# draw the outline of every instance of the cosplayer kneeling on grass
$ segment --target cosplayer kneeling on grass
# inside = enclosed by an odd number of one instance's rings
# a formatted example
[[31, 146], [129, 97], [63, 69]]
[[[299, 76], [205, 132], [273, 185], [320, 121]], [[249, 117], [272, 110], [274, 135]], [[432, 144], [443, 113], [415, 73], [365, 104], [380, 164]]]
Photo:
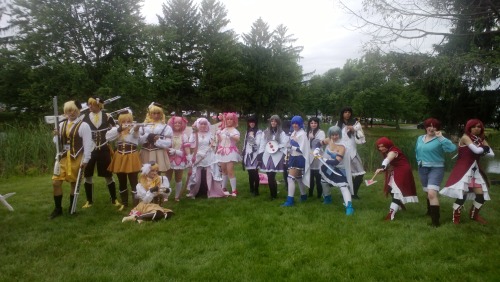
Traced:
[[289, 207], [294, 205], [295, 181], [298, 183], [300, 191], [300, 201], [303, 202], [307, 200], [307, 190], [310, 183], [310, 176], [309, 172], [312, 154], [311, 155], [310, 145], [308, 141], [307, 135], [303, 128], [304, 126], [302, 117], [298, 116], [294, 116], [291, 121], [291, 123], [293, 130], [290, 137], [290, 158], [288, 164], [288, 176], [287, 180], [288, 184], [288, 194], [287, 201], [281, 206]]
[[271, 200], [275, 200], [277, 197], [277, 189], [276, 172], [284, 172], [286, 145], [290, 139], [282, 129], [280, 116], [274, 115], [269, 118], [269, 126], [263, 133], [262, 140], [259, 147], [257, 159], [259, 164], [260, 171], [265, 172], [267, 176]]
[[[190, 149], [189, 137], [184, 133], [187, 126], [187, 118], [174, 116], [169, 119], [168, 124], [173, 130], [172, 141], [172, 146], [168, 149], [171, 168], [166, 173], [167, 177], [171, 180], [175, 180], [175, 201], [179, 201], [181, 193], [182, 187], [182, 182], [184, 170], [192, 165], [192, 157]], [[175, 173], [175, 178], [173, 179], [172, 177]]]
[[474, 200], [469, 215], [471, 219], [483, 224], [488, 223], [478, 214], [486, 200], [490, 200], [489, 192], [488, 190], [489, 186], [487, 178], [479, 163], [481, 156], [488, 156], [493, 157], [494, 153], [485, 139], [483, 123], [478, 119], [471, 119], [466, 124], [464, 133], [459, 142], [458, 155], [457, 161], [444, 187], [440, 193], [449, 197], [456, 198], [453, 208], [453, 223], [460, 224], [461, 211], [466, 200]]
[[[343, 197], [346, 215], [351, 215], [354, 213], [354, 209], [352, 205], [351, 191], [352, 181], [350, 168], [349, 155], [345, 145], [341, 142], [342, 130], [337, 126], [331, 126], [328, 131], [328, 138], [319, 143], [314, 151], [314, 156], [321, 164], [319, 172], [322, 178], [322, 182], [324, 199], [324, 204], [332, 204], [331, 187], [332, 186], [339, 188]], [[327, 145], [323, 154], [321, 154], [321, 145]]]
[[58, 157], [60, 157], [60, 168], [59, 175], [53, 175], [52, 179], [55, 208], [50, 216], [50, 220], [61, 215], [62, 215], [62, 196], [63, 198], [62, 185], [63, 181], [69, 182], [71, 186], [69, 210], [72, 207], [77, 179], [80, 169], [84, 170], [91, 157], [91, 153], [93, 149], [91, 130], [88, 124], [83, 121], [83, 116], [80, 116], [81, 104], [75, 101], [69, 101], [64, 104], [64, 115], [68, 118], [59, 124], [58, 131], [55, 131], [53, 140], [55, 144], [61, 144], [62, 148], [61, 153]]
[[[320, 119], [316, 117], [312, 117], [309, 119], [307, 131], [308, 133], [308, 138], [310, 146], [313, 151], [317, 146], [319, 144], [325, 139], [325, 132], [320, 129]], [[317, 197], [320, 198], [322, 197], [322, 188], [320, 170], [321, 163], [319, 159], [315, 158], [314, 159], [311, 164], [310, 175], [310, 180], [309, 197], [313, 197], [314, 190], [315, 186], [317, 190]]]
[[121, 222], [132, 221], [136, 221], [140, 223], [143, 221], [157, 221], [170, 218], [173, 214], [173, 211], [162, 207], [163, 199], [167, 199], [171, 191], [169, 187], [169, 182], [167, 177], [158, 175], [159, 169], [159, 165], [153, 162], [151, 163], [147, 163], [142, 165], [140, 180], [137, 186], [137, 196], [140, 200], [137, 206], [131, 210], [129, 216], [123, 218]]
[[384, 191], [386, 195], [391, 194], [392, 200], [389, 212], [385, 218], [385, 220], [394, 220], [395, 215], [400, 208], [405, 209], [405, 204], [411, 202], [417, 203], [418, 201], [415, 184], [410, 164], [407, 158], [399, 148], [395, 147], [392, 141], [386, 137], [382, 137], [377, 140], [376, 143], [377, 148], [381, 153], [384, 158], [381, 168], [377, 169], [375, 173], [385, 172], [385, 178]]
[[89, 113], [84, 116], [84, 121], [90, 126], [95, 147], [91, 154], [91, 158], [85, 169], [84, 174], [85, 181], [84, 185], [87, 201], [83, 207], [84, 208], [90, 208], [93, 203], [93, 179], [94, 171], [97, 165], [97, 170], [98, 176], [105, 178], [111, 201], [115, 206], [119, 207], [122, 205], [117, 201], [116, 190], [116, 185], [112, 177], [112, 172], [108, 171], [107, 169], [111, 162], [111, 158], [113, 151], [106, 138], [106, 134], [111, 127], [115, 126], [115, 121], [109, 114], [103, 113], [104, 103], [99, 97], [92, 97], [88, 99]]
[[134, 125], [132, 111], [126, 110], [119, 113], [118, 120], [118, 126], [113, 128], [106, 133], [106, 139], [110, 142], [116, 141], [116, 151], [115, 151], [111, 162], [108, 168], [108, 170], [116, 174], [118, 179], [120, 196], [122, 203], [119, 208], [120, 211], [128, 207], [128, 188], [127, 179], [130, 184], [133, 198], [136, 194], [136, 187], [138, 183], [138, 174], [141, 168], [141, 162], [138, 150], [138, 146], [140, 137], [139, 133], [140, 129], [140, 125]]
[[247, 133], [246, 133], [242, 152], [243, 162], [243, 166], [246, 170], [248, 174], [250, 188], [250, 192], [255, 196], [259, 196], [259, 186], [260, 182], [259, 175], [257, 168], [257, 159], [258, 151], [262, 138], [262, 131], [258, 127], [258, 122], [256, 116], [249, 116], [247, 119]]
[[[220, 165], [222, 170], [222, 186], [227, 195], [237, 196], [237, 190], [236, 179], [234, 171], [234, 165], [242, 160], [238, 149], [236, 145], [240, 138], [240, 133], [236, 128], [238, 125], [238, 118], [236, 113], [224, 113], [218, 118], [222, 120], [220, 127], [220, 129], [217, 134], [218, 138], [218, 144], [216, 156], [217, 161]], [[227, 192], [227, 182], [228, 178], [232, 191], [232, 193]]]
[[444, 175], [444, 157], [446, 152], [452, 152], [456, 150], [456, 146], [448, 139], [443, 136], [440, 130], [441, 128], [441, 124], [437, 119], [429, 118], [424, 121], [424, 125], [426, 134], [418, 137], [415, 148], [416, 158], [418, 165], [418, 172], [424, 191], [427, 195], [427, 215], [430, 215], [432, 220], [432, 226], [438, 227], [440, 224], [440, 208], [438, 195]]

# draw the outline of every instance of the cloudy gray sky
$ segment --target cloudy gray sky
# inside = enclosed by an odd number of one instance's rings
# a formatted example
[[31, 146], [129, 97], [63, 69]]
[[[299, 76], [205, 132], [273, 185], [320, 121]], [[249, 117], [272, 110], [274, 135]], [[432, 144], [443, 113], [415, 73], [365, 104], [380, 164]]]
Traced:
[[[316, 74], [322, 74], [331, 68], [342, 67], [347, 59], [361, 58], [362, 52], [361, 48], [363, 41], [368, 39], [359, 32], [349, 30], [349, 21], [353, 20], [351, 16], [346, 15], [339, 7], [336, 0], [312, 0], [308, 1], [286, 0], [218, 0], [225, 5], [228, 12], [229, 28], [233, 29], [237, 34], [249, 33], [252, 25], [260, 16], [273, 29], [280, 24], [288, 27], [289, 33], [294, 35], [297, 40], [296, 45], [303, 46], [304, 50], [301, 54], [303, 58], [300, 62], [305, 73], [315, 71]], [[148, 23], [157, 23], [156, 13], [162, 15], [162, 0], [144, 0], [143, 13]], [[351, 0], [349, 5], [359, 8], [361, 0]], [[201, 0], [195, 0], [199, 4]]]

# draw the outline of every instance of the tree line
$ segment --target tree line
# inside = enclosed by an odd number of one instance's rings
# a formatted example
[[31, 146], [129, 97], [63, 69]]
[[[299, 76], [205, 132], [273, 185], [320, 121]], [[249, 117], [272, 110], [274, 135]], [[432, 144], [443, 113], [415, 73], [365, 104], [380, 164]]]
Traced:
[[[342, 68], [333, 68], [323, 74], [304, 73], [300, 65], [302, 46], [297, 46], [295, 37], [284, 24], [271, 28], [261, 17], [253, 23], [248, 33], [238, 34], [228, 28], [227, 10], [221, 2], [214, 0], [166, 0], [158, 17], [158, 24], [148, 24], [140, 14], [142, 0], [0, 0], [0, 16], [9, 16], [8, 24], [0, 27], [0, 103], [19, 113], [18, 117], [38, 117], [51, 113], [51, 97], [57, 95], [62, 100], [76, 99], [84, 102], [90, 96], [108, 97], [122, 96], [112, 108], [131, 107], [139, 116], [143, 116], [146, 106], [153, 101], [163, 104], [168, 112], [197, 111], [221, 112], [228, 111], [265, 116], [276, 113], [282, 115], [313, 115], [321, 113], [335, 116], [342, 107], [349, 105], [353, 107], [356, 115], [371, 118], [418, 121], [428, 116], [440, 118], [450, 130], [473, 116], [488, 122], [499, 122], [499, 90], [483, 88], [499, 76], [498, 34], [499, 11], [484, 9], [475, 17], [453, 22], [449, 33], [444, 35], [445, 43], [435, 47], [437, 55], [413, 53], [381, 52], [379, 48], [368, 49], [360, 59], [348, 59]], [[466, 10], [463, 1], [455, 0], [455, 7], [447, 6], [455, 14], [472, 15], [471, 4]], [[464, 30], [469, 30], [469, 36], [462, 36]]]

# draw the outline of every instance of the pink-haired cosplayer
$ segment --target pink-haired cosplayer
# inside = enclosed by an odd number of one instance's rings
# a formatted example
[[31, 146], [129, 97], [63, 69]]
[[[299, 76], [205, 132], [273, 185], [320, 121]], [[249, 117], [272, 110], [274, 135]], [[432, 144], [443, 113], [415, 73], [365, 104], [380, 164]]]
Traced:
[[[193, 160], [192, 174], [190, 176], [188, 185], [190, 192], [187, 197], [195, 198], [200, 191], [200, 187], [204, 181], [207, 187], [207, 198], [214, 198], [225, 197], [227, 196], [222, 189], [220, 169], [215, 157], [215, 145], [216, 147], [215, 135], [210, 130], [210, 122], [205, 118], [198, 118], [193, 124], [193, 132], [190, 137], [190, 141], [194, 155]], [[206, 171], [206, 177], [202, 179], [202, 172]]]
[[231, 195], [235, 197], [237, 196], [236, 178], [234, 172], [234, 163], [239, 163], [242, 159], [236, 144], [240, 138], [240, 133], [236, 128], [238, 125], [238, 119], [237, 114], [233, 112], [221, 114], [219, 117], [222, 121], [220, 129], [217, 133], [218, 141], [216, 156], [217, 161], [220, 165], [222, 170], [222, 186], [227, 195], [230, 195], [226, 188], [227, 179], [229, 179], [232, 191]]
[[175, 200], [179, 201], [181, 193], [182, 187], [182, 183], [183, 173], [185, 169], [191, 165], [192, 157], [190, 147], [189, 139], [187, 134], [185, 134], [185, 130], [187, 125], [187, 119], [183, 117], [176, 116], [172, 116], [167, 123], [173, 130], [172, 141], [172, 146], [168, 150], [169, 157], [171, 166], [171, 169], [167, 171], [167, 176], [171, 181], [175, 171]]

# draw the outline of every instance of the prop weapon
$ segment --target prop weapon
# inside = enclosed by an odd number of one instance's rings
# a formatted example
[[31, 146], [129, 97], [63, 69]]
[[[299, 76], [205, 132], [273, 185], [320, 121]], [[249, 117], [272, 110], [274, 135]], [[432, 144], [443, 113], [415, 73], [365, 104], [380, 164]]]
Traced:
[[374, 181], [374, 179], [378, 173], [378, 171], [376, 171], [372, 178], [369, 180], [365, 180], [366, 187], [367, 186], [369, 186], [377, 182], [375, 179]]
[[14, 211], [13, 207], [5, 200], [15, 194], [15, 192], [12, 193], [10, 193], [3, 195], [0, 194], [0, 201], [3, 205], [7, 207], [8, 210], [13, 211]]
[[[51, 124], [55, 122], [57, 116], [45, 116], [44, 118], [46, 123]], [[121, 98], [121, 96], [116, 96], [103, 101], [104, 106], [105, 105], [109, 103], [112, 102]], [[80, 113], [82, 113], [88, 110], [89, 108], [85, 102], [83, 105], [82, 103], [82, 108], [80, 111]], [[67, 117], [63, 115], [58, 115], [59, 121], [62, 121], [67, 119]]]
[[323, 166], [324, 165], [333, 173], [338, 176], [342, 176], [342, 175], [332, 169], [326, 162], [322, 157], [314, 156], [315, 158], [319, 159], [322, 164], [323, 162]]
[[77, 179], [75, 187], [74, 197], [71, 209], [70, 214], [74, 214], [76, 212], [76, 208], [78, 200], [80, 189], [82, 177], [82, 168], [81, 165], [78, 171]]
[[59, 126], [59, 122], [58, 107], [57, 96], [54, 96], [53, 99], [54, 116], [55, 120], [54, 125], [54, 129], [57, 133], [56, 144], [56, 153], [54, 166], [53, 173], [55, 175], [60, 175], [60, 164], [59, 160], [60, 154], [60, 145]]

